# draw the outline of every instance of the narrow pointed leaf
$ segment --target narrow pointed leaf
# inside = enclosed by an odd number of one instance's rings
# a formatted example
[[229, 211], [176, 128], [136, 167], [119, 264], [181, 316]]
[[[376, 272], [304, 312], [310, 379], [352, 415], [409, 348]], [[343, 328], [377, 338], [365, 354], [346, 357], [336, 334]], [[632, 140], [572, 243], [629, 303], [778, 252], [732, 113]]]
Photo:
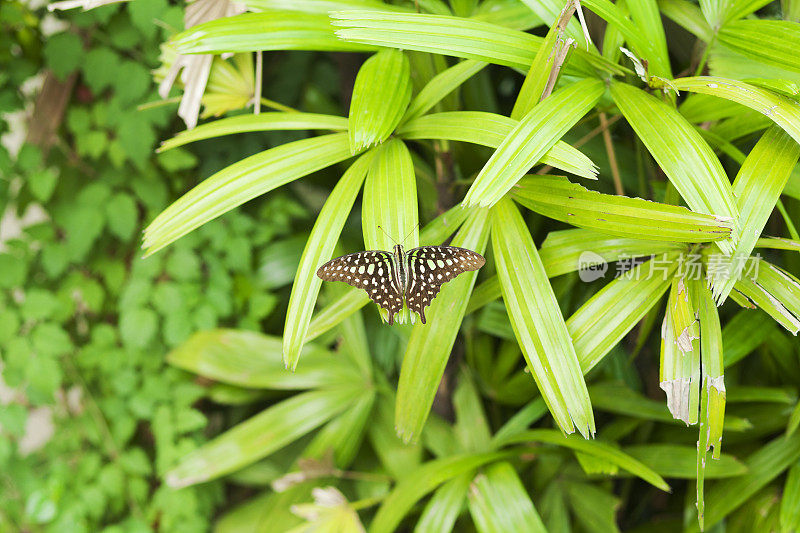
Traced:
[[757, 61], [796, 72], [800, 72], [800, 59], [797, 55], [797, 50], [800, 45], [800, 28], [796, 22], [773, 20], [738, 20], [726, 23], [718, 32], [718, 40], [727, 47], [749, 58]]
[[389, 533], [396, 530], [399, 523], [417, 501], [443, 483], [475, 469], [483, 465], [504, 458], [504, 453], [491, 453], [475, 455], [456, 455], [427, 462], [402, 479], [381, 505], [370, 527], [370, 533]]
[[438, 74], [429, 82], [424, 87], [414, 98], [409, 105], [401, 122], [405, 122], [423, 115], [467, 80], [485, 67], [488, 63], [474, 60], [464, 60]]
[[642, 199], [623, 196], [603, 194], [569, 182], [566, 178], [553, 176], [537, 176], [522, 178], [512, 190], [513, 198], [528, 209], [557, 220], [603, 233], [625, 237], [687, 243], [719, 240], [729, 238], [733, 226], [730, 220], [691, 211], [682, 207], [658, 203]]
[[432, 531], [443, 532], [452, 531], [456, 520], [464, 507], [472, 477], [471, 472], [454, 478], [440, 486], [434, 493], [421, 515], [414, 529], [415, 533], [424, 533]]
[[595, 485], [584, 483], [568, 482], [566, 491], [569, 497], [569, 502], [577, 521], [587, 532], [596, 533], [616, 533], [620, 532], [615, 519], [616, 510], [620, 504], [620, 500], [611, 493]]
[[[654, 241], [611, 236], [586, 229], [570, 229], [549, 232], [542, 245], [539, 254], [548, 276], [553, 277], [596, 265], [651, 255], [661, 258], [668, 252], [686, 250], [686, 246], [676, 242]], [[605, 276], [609, 277], [615, 273], [610, 273]]]
[[659, 385], [666, 393], [667, 406], [674, 417], [683, 421], [688, 425], [697, 423], [700, 397], [700, 359], [699, 326], [696, 320], [696, 303], [692, 300], [687, 282], [682, 276], [673, 279], [661, 332], [662, 339], [659, 378]]
[[524, 80], [510, 115], [512, 119], [519, 120], [527, 114], [541, 99], [544, 88], [551, 74], [556, 54], [556, 46], [565, 45], [562, 38], [564, 31], [559, 26], [561, 16], [559, 14], [553, 21], [549, 30], [541, 44]]
[[[627, 120], [670, 180], [693, 211], [724, 217], [729, 217], [735, 221], [738, 217], [738, 211], [729, 181], [717, 157], [693, 126], [672, 107], [639, 89], [620, 82], [611, 82], [611, 95]], [[739, 234], [735, 232], [729, 241], [721, 241], [717, 244], [724, 253], [731, 253]], [[663, 131], [671, 131], [670, 137], [663, 136]]]
[[780, 511], [780, 519], [781, 531], [797, 531], [800, 527], [800, 460], [791, 466], [784, 485], [783, 494]]
[[291, 142], [246, 158], [216, 173], [191, 190], [157, 216], [145, 231], [143, 246], [147, 254], [152, 254], [205, 223], [258, 196], [296, 179], [351, 157], [346, 133], [339, 133]]
[[375, 50], [374, 46], [345, 41], [337, 38], [328, 15], [287, 11], [270, 11], [258, 13], [247, 13], [219, 19], [196, 25], [180, 33], [171, 40], [179, 54], [242, 52], [274, 50], [360, 51]]
[[309, 457], [319, 459], [332, 451], [335, 464], [338, 468], [345, 468], [350, 465], [361, 447], [368, 421], [370, 420], [376, 395], [374, 390], [366, 388], [347, 410], [326, 424], [321, 430], [317, 432], [313, 439], [303, 452], [303, 457]]
[[287, 390], [351, 384], [357, 375], [355, 368], [343, 363], [328, 351], [309, 345], [304, 349], [305, 365], [299, 373], [288, 373], [281, 361], [280, 353], [281, 339], [244, 330], [227, 330], [219, 329], [196, 333], [185, 342], [167, 354], [167, 361], [174, 366], [213, 380], [242, 387]]
[[397, 49], [382, 50], [371, 57], [361, 66], [355, 80], [349, 114], [349, 129], [351, 152], [356, 153], [363, 149], [380, 143], [387, 139], [394, 130], [404, 113], [411, 97], [410, 64], [405, 54]]
[[[416, 440], [422, 431], [462, 321], [477, 272], [466, 272], [442, 286], [441, 292], [432, 303], [427, 314], [430, 318], [426, 324], [417, 323], [408, 342], [402, 364], [397, 391], [396, 426], [399, 435], [405, 442]], [[483, 253], [488, 239], [488, 213], [484, 210], [475, 210], [470, 216], [453, 239], [452, 245]]]
[[389, 11], [393, 10], [402, 11], [407, 11], [400, 6], [396, 6], [379, 0], [243, 0], [241, 3], [245, 5], [252, 11], [281, 10], [299, 11], [310, 13], [321, 13], [326, 14], [331, 11], [347, 9], [368, 9], [382, 11]]
[[287, 367], [294, 370], [298, 363], [303, 343], [307, 335], [313, 311], [322, 282], [315, 274], [320, 265], [331, 259], [343, 227], [363, 183], [372, 158], [372, 152], [357, 159], [344, 174], [331, 192], [319, 214], [307, 241], [294, 280], [287, 310], [283, 336], [283, 358]]
[[800, 144], [800, 103], [776, 93], [745, 82], [725, 78], [706, 76], [697, 77], [679, 78], [671, 82], [677, 89], [711, 95], [733, 101], [757, 111], [774, 122], [790, 135], [796, 141]]
[[[800, 435], [796, 434], [790, 437], [779, 436], [748, 457], [744, 462], [749, 472], [739, 477], [722, 480], [716, 484], [709, 490], [705, 499], [707, 511], [705, 518], [705, 525], [708, 530], [719, 522], [783, 472], [800, 457]], [[696, 531], [698, 527], [692, 527], [689, 531]]]
[[800, 282], [792, 275], [765, 261], [752, 256], [746, 263], [742, 276], [736, 281], [735, 288], [768, 314], [795, 336], [800, 330]]
[[468, 206], [492, 207], [572, 126], [596, 104], [605, 90], [602, 82], [595, 80], [585, 80], [561, 89], [536, 105], [509, 134], [500, 145], [481, 171], [465, 197], [464, 204]]
[[234, 427], [185, 457], [165, 475], [166, 483], [175, 489], [211, 480], [234, 471], [267, 456], [324, 423], [348, 407], [361, 392], [360, 388], [351, 387], [344, 389], [322, 390], [300, 394], [272, 406]]
[[587, 373], [623, 338], [660, 299], [670, 285], [672, 277], [678, 266], [674, 254], [660, 254], [613, 280], [596, 293], [567, 320], [566, 324], [571, 336], [583, 373]]
[[[473, 111], [459, 111], [438, 113], [419, 117], [410, 121], [399, 128], [397, 134], [406, 139], [446, 139], [467, 142], [497, 148], [519, 123], [507, 117], [492, 113]], [[597, 170], [593, 162], [577, 149], [560, 140], [541, 156], [540, 162], [589, 179], [597, 179]]]
[[404, 143], [397, 139], [392, 139], [376, 150], [365, 184], [362, 205], [362, 226], [366, 250], [391, 250], [395, 242], [400, 243], [408, 234], [408, 239], [403, 246], [409, 249], [419, 246], [417, 194], [413, 163], [410, 153]]
[[707, 43], [711, 40], [714, 33], [704, 18], [700, 9], [693, 3], [687, 0], [661, 0], [658, 2], [661, 13], [703, 41]]
[[[662, 43], [658, 38], [641, 31], [641, 27], [630, 20], [618, 6], [608, 0], [582, 0], [582, 5], [592, 11], [610, 24], [616, 27], [639, 58], [646, 59], [651, 65], [651, 73], [661, 76], [671, 78], [668, 58]], [[652, 30], [654, 24], [650, 23], [647, 28]], [[651, 0], [646, 0], [648, 4]]]
[[588, 394], [574, 347], [554, 294], [530, 234], [519, 212], [510, 200], [504, 198], [492, 211], [492, 241], [498, 275], [504, 300], [514, 331], [532, 374], [542, 395], [561, 429], [566, 433], [572, 433], [576, 427], [586, 439], [595, 432], [594, 419]]
[[500, 533], [512, 531], [530, 533], [546, 533], [546, 529], [519, 477], [513, 467], [507, 462], [498, 462], [487, 467], [474, 478], [469, 489], [469, 509], [479, 533]]
[[[624, 452], [648, 466], [661, 475], [669, 478], [690, 479], [696, 479], [696, 450], [694, 446], [685, 446], [670, 444], [648, 444], [642, 445], [630, 446], [623, 448]], [[720, 456], [718, 460], [710, 461], [706, 466], [705, 478], [710, 479], [731, 478], [745, 474], [747, 470], [746, 466], [733, 456], [725, 454]]]
[[[472, 18], [468, 19], [456, 16], [360, 11], [341, 11], [332, 13], [333, 25], [340, 28], [335, 32], [339, 38], [350, 42], [428, 52], [478, 60], [528, 70], [542, 42], [541, 37]], [[566, 72], [584, 77], [593, 76], [596, 69], [610, 73], [620, 74], [626, 70], [595, 54], [577, 48], [572, 60], [566, 67]]]
[[179, 133], [174, 137], [163, 142], [158, 150], [160, 152], [197, 141], [221, 136], [247, 132], [285, 130], [322, 130], [343, 131], [348, 129], [347, 118], [330, 115], [306, 113], [265, 112], [267, 113], [242, 115], [216, 120]]
[[566, 436], [556, 430], [544, 429], [533, 429], [514, 435], [502, 441], [504, 445], [520, 443], [543, 443], [561, 446], [606, 460], [614, 464], [660, 489], [666, 491], [671, 491], [670, 487], [662, 477], [650, 468], [613, 446], [597, 440], [586, 440], [576, 436]]
[[[633, 23], [637, 29], [636, 45], [644, 44], [647, 48], [647, 55], [643, 56], [648, 62], [649, 73], [671, 79], [672, 75], [664, 27], [656, 0], [643, 0], [625, 5], [630, 12]], [[587, 7], [591, 8], [592, 0], [588, 0]], [[631, 38], [624, 33], [627, 40]]]
[[763, 136], [751, 151], [741, 168], [734, 183], [733, 188], [740, 213], [739, 225], [741, 237], [733, 255], [725, 261], [728, 267], [721, 271], [716, 271], [712, 279], [714, 298], [719, 306], [727, 297], [740, 274], [739, 269], [745, 266], [746, 259], [750, 256], [773, 210], [786, 183], [800, 156], [800, 145], [776, 126], [772, 126]]
[[692, 280], [693, 298], [697, 303], [699, 325], [700, 329], [701, 370], [702, 402], [700, 416], [701, 441], [705, 439], [705, 445], [697, 451], [702, 454], [704, 462], [707, 449], [713, 448], [712, 458], [716, 459], [720, 458], [726, 400], [726, 389], [724, 381], [724, 355], [722, 333], [719, 316], [710, 291], [703, 280]]

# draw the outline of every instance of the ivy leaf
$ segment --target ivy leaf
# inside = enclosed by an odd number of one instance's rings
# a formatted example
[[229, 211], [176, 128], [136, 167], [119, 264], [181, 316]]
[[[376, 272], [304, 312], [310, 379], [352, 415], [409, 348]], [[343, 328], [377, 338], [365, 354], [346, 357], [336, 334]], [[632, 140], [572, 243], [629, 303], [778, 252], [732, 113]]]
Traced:
[[93, 92], [98, 93], [107, 88], [113, 85], [117, 78], [117, 74], [119, 58], [110, 48], [96, 48], [88, 53], [83, 64], [83, 78], [89, 87]]
[[122, 341], [125, 346], [131, 348], [144, 348], [153, 340], [158, 327], [158, 317], [154, 310], [140, 307], [122, 311], [120, 315], [119, 327]]
[[131, 195], [122, 193], [118, 193], [111, 198], [105, 205], [108, 227], [110, 232], [122, 240], [126, 242], [130, 240], [137, 226], [138, 213], [136, 203]]
[[83, 60], [83, 46], [79, 38], [76, 34], [69, 32], [65, 32], [50, 36], [46, 39], [43, 52], [49, 68], [62, 80], [69, 74], [80, 66]]

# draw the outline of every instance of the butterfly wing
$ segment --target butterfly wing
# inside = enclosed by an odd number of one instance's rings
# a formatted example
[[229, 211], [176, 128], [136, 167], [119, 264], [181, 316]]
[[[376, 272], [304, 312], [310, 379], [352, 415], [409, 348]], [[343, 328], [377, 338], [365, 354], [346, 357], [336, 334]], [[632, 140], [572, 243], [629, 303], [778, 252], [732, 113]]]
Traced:
[[407, 253], [408, 269], [410, 274], [409, 287], [406, 293], [406, 301], [410, 310], [418, 313], [423, 324], [426, 322], [424, 310], [438, 294], [442, 284], [451, 280], [463, 272], [478, 270], [486, 263], [484, 257], [473, 251], [463, 248], [447, 246], [426, 246], [413, 249]]
[[384, 251], [364, 251], [350, 254], [336, 258], [320, 266], [317, 272], [317, 276], [326, 281], [340, 281], [366, 291], [370, 299], [388, 312], [389, 324], [393, 324], [393, 316], [402, 310], [403, 302], [401, 289], [397, 286], [392, 254]]

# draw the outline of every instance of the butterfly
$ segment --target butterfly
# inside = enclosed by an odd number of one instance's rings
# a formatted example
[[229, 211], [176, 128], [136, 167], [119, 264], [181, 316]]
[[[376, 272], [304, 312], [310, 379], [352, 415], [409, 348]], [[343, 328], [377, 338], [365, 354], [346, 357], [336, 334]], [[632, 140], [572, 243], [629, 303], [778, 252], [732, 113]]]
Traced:
[[400, 244], [394, 246], [393, 252], [383, 251], [361, 251], [336, 258], [318, 267], [317, 276], [326, 281], [340, 281], [366, 291], [370, 299], [388, 312], [388, 324], [394, 324], [394, 315], [402, 311], [404, 299], [410, 310], [418, 314], [422, 323], [426, 324], [425, 309], [439, 293], [441, 285], [464, 272], [477, 270], [485, 264], [484, 256], [468, 249], [450, 246], [425, 246], [412, 249], [406, 252]]

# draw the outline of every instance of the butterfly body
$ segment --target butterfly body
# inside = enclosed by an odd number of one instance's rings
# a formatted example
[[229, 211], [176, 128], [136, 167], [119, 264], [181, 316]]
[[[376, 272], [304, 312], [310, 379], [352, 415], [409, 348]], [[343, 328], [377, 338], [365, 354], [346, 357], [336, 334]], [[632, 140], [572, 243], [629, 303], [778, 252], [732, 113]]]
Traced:
[[438, 293], [442, 284], [467, 271], [479, 270], [486, 262], [480, 254], [467, 249], [448, 246], [426, 246], [412, 249], [406, 252], [401, 245], [395, 245], [392, 252], [373, 250], [353, 253], [333, 259], [319, 267], [316, 275], [326, 281], [341, 281], [366, 291], [369, 297], [380, 307], [387, 311], [389, 325], [394, 323], [394, 315], [402, 311], [404, 300], [410, 310], [418, 314], [423, 324], [426, 322], [424, 311]]

